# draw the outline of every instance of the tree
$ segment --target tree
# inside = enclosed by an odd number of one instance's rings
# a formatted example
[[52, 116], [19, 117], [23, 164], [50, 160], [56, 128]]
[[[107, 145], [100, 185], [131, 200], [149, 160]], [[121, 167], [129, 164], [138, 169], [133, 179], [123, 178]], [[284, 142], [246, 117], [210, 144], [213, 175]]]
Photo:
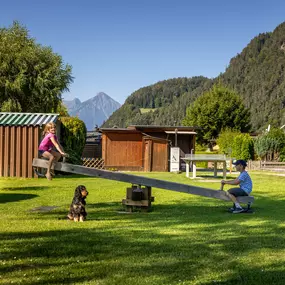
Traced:
[[71, 73], [72, 68], [69, 64], [64, 65], [62, 57], [52, 51], [51, 47], [45, 47], [39, 44], [32, 38], [28, 35], [28, 30], [15, 21], [12, 26], [8, 28], [0, 28], [0, 109], [4, 109], [8, 111], [18, 110], [24, 112], [55, 112], [62, 99], [61, 96], [62, 92], [68, 90], [68, 86], [73, 80]]
[[247, 110], [238, 94], [220, 84], [218, 84], [213, 86], [211, 90], [198, 97], [194, 103], [187, 108], [186, 116], [181, 123], [185, 126], [197, 126], [201, 127], [197, 135], [197, 141], [202, 144], [211, 142], [211, 140], [217, 138], [222, 129], [229, 128], [246, 133], [250, 127], [249, 123], [250, 119], [249, 111]]
[[56, 111], [54, 112], [58, 113], [61, 117], [69, 117], [69, 115], [67, 107], [61, 102], [57, 107]]
[[20, 104], [16, 101], [13, 100], [9, 98], [7, 101], [3, 102], [3, 103], [0, 110], [2, 112], [21, 112], [22, 110]]
[[255, 151], [259, 158], [271, 161], [273, 160], [278, 161], [278, 160], [282, 161], [284, 160], [285, 148], [285, 133], [281, 129], [272, 127], [269, 132], [266, 132], [258, 136], [255, 141], [254, 146]]

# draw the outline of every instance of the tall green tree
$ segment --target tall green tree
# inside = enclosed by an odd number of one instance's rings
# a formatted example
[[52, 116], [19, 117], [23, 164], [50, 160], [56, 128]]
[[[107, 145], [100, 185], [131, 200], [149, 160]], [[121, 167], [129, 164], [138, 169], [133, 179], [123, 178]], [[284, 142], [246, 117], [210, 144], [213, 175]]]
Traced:
[[219, 84], [212, 86], [209, 92], [207, 92], [202, 95], [191, 105], [187, 108], [186, 115], [182, 122], [183, 126], [197, 126], [201, 127], [197, 135], [197, 142], [204, 144], [209, 144], [211, 140], [217, 138], [222, 129], [229, 128], [237, 130], [237, 131], [246, 132], [250, 129], [249, 120], [250, 122], [250, 113], [245, 107], [240, 96], [233, 91]]
[[69, 64], [64, 64], [61, 56], [53, 52], [51, 47], [46, 47], [36, 43], [35, 39], [29, 36], [28, 30], [17, 22], [8, 28], [0, 28], [0, 109], [4, 108], [6, 112], [10, 105], [12, 111], [16, 109], [23, 112], [54, 112], [62, 101], [61, 92], [68, 90], [68, 87], [73, 80], [71, 74], [72, 68]]

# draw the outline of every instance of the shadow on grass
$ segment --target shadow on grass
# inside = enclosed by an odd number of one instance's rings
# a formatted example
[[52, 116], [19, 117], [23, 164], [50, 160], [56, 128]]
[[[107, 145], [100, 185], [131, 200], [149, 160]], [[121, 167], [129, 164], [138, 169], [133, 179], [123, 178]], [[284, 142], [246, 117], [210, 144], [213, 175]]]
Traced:
[[[210, 202], [197, 205], [197, 202], [191, 202], [191, 201], [183, 203], [180, 201], [172, 201], [173, 204], [169, 204], [165, 205], [161, 204], [153, 205], [150, 212], [143, 212], [135, 211], [131, 213], [126, 212], [124, 207], [121, 202], [103, 203], [91, 203], [86, 205], [86, 210], [88, 214], [86, 222], [99, 221], [112, 221], [117, 220], [118, 222], [129, 221], [139, 224], [143, 227], [146, 225], [150, 227], [168, 227], [170, 228], [179, 226], [190, 227], [195, 224], [204, 225], [209, 225], [213, 224], [216, 227], [226, 222], [236, 224], [236, 228], [242, 228], [239, 223], [247, 222], [255, 219], [270, 220], [272, 219], [273, 210], [279, 207], [273, 203], [264, 205], [257, 205], [253, 207], [253, 213], [249, 213], [231, 214], [228, 210], [233, 204], [229, 202], [221, 203], [221, 201], [217, 200], [217, 204]], [[36, 213], [33, 219], [42, 220], [58, 220], [65, 219], [68, 212], [69, 205], [67, 205], [65, 209], [62, 208], [53, 210], [49, 212]], [[277, 216], [273, 220], [283, 222], [283, 217]], [[206, 228], [201, 230], [201, 232], [207, 232]], [[280, 204], [280, 209], [284, 208], [281, 202]], [[268, 224], [268, 229], [271, 227]]]
[[0, 190], [11, 191], [34, 191], [50, 189], [52, 187], [46, 186], [23, 186], [25, 187], [19, 186], [15, 186], [17, 187], [4, 187], [0, 188]]
[[88, 175], [76, 174], [65, 172], [59, 172], [61, 173], [56, 173], [55, 178], [55, 179], [58, 178], [84, 178], [88, 179], [86, 178], [100, 178], [97, 176], [92, 176]]
[[[82, 225], [78, 223], [71, 223], [72, 228], [68, 230], [61, 230], [5, 233], [0, 235], [0, 239], [6, 251], [2, 253], [1, 259], [5, 261], [0, 269], [2, 277], [6, 278], [10, 274], [20, 272], [21, 276], [28, 276], [23, 278], [21, 284], [29, 285], [40, 284], [83, 284], [89, 281], [100, 282], [100, 284], [133, 284], [134, 279], [139, 278], [134, 284], [177, 284], [182, 281], [193, 282], [199, 279], [199, 275], [203, 276], [205, 268], [216, 277], [218, 271], [222, 280], [214, 280], [198, 284], [284, 284], [285, 274], [283, 268], [285, 263], [273, 261], [264, 271], [266, 264], [248, 263], [246, 268], [240, 256], [264, 250], [276, 250], [276, 243], [279, 251], [285, 249], [285, 240], [283, 234], [272, 227], [274, 238], [266, 233], [262, 236], [258, 233], [250, 235], [250, 239], [245, 235], [227, 235], [215, 234], [215, 231], [229, 233], [233, 233], [235, 229], [234, 223], [230, 224], [223, 222], [219, 224], [208, 224], [212, 227], [211, 231], [205, 227], [205, 232], [197, 231], [198, 238], [193, 238], [195, 234], [187, 229], [180, 235], [168, 231], [164, 232], [150, 225], [145, 219], [146, 224], [142, 224], [140, 228], [130, 230], [128, 226], [121, 224], [110, 228], [106, 225], [105, 229], [87, 228], [77, 228]], [[36, 276], [40, 281], [31, 280], [28, 275], [36, 269]], [[147, 279], [151, 276], [159, 276], [159, 282], [148, 282]], [[20, 261], [15, 264], [11, 264], [15, 259]], [[47, 271], [52, 272], [53, 278]], [[260, 229], [266, 231], [265, 226]], [[177, 220], [183, 221], [178, 216]]]
[[259, 266], [250, 266], [250, 268], [243, 269], [242, 271], [236, 273], [228, 279], [224, 281], [217, 281], [217, 280], [210, 282], [202, 282], [198, 284], [205, 285], [213, 285], [211, 284], [220, 285], [249, 285], [254, 284], [258, 285], [261, 284], [265, 284], [266, 280], [271, 280], [269, 284], [279, 284], [281, 285], [285, 283], [285, 273], [283, 269], [285, 264], [284, 262], [280, 263], [276, 263], [274, 267], [276, 267], [269, 270], [265, 270], [262, 266], [258, 267]]
[[[89, 204], [87, 203], [86, 207], [87, 213], [87, 217], [86, 222], [97, 220], [119, 220], [117, 213], [124, 210], [123, 205], [119, 202], [108, 203], [94, 203]], [[67, 220], [67, 215], [69, 211], [69, 205], [65, 206], [64, 210], [62, 206], [60, 209], [51, 207], [50, 211], [44, 211], [38, 210], [38, 211], [31, 209], [27, 210], [34, 215], [34, 219], [49, 220]]]
[[20, 194], [14, 193], [16, 194], [11, 194], [1, 193], [0, 196], [0, 203], [4, 203], [15, 202], [19, 201], [32, 199], [38, 197], [38, 195], [30, 194]]

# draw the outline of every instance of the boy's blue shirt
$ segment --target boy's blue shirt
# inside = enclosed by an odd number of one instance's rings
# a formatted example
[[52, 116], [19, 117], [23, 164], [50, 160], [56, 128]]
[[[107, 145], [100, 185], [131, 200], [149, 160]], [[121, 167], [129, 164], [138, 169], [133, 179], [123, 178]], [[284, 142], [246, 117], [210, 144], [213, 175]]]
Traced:
[[252, 190], [252, 182], [251, 178], [248, 173], [247, 171], [243, 171], [243, 173], [242, 171], [238, 177], [239, 182], [240, 180], [240, 188], [249, 194]]

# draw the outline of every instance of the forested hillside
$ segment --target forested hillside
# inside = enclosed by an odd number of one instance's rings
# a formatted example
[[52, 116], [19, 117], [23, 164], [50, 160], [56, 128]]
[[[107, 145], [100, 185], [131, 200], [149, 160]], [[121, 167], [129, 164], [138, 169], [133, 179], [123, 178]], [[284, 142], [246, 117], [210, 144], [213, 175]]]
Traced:
[[228, 86], [234, 88], [241, 96], [244, 100], [245, 105], [251, 110], [251, 121], [253, 129], [256, 130], [270, 123], [277, 126], [285, 125], [285, 74], [284, 70], [285, 66], [285, 22], [280, 25], [271, 33], [261, 34], [254, 38], [244, 50], [238, 55], [231, 59], [229, 66], [221, 77], [222, 81]]
[[[121, 108], [114, 112], [108, 120], [103, 125], [103, 127], [111, 127], [115, 126], [122, 127], [126, 127], [133, 124], [140, 125], [172, 125], [177, 124], [178, 126], [185, 115], [187, 106], [193, 102], [200, 95], [212, 86], [212, 80], [199, 76], [201, 77], [185, 78], [178, 78], [161, 81], [153, 85], [141, 88], [128, 97], [126, 101]], [[151, 111], [145, 113], [141, 112], [140, 108], [151, 108]]]
[[[180, 125], [186, 113], [186, 108], [199, 96], [210, 89], [214, 83], [218, 81], [235, 90], [242, 98], [246, 107], [250, 109], [252, 130], [257, 130], [269, 124], [279, 126], [285, 124], [285, 74], [284, 70], [285, 64], [285, 22], [280, 25], [271, 33], [264, 33], [257, 36], [235, 57], [231, 59], [228, 67], [220, 76], [212, 80], [201, 76], [190, 78], [179, 78], [162, 81], [150, 86], [142, 88], [136, 91], [128, 97], [124, 105], [119, 109], [105, 122], [104, 127], [114, 127], [112, 126], [125, 127], [132, 124], [167, 125]], [[153, 110], [143, 114], [140, 108], [150, 108]]]

